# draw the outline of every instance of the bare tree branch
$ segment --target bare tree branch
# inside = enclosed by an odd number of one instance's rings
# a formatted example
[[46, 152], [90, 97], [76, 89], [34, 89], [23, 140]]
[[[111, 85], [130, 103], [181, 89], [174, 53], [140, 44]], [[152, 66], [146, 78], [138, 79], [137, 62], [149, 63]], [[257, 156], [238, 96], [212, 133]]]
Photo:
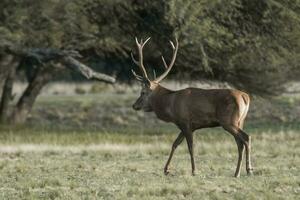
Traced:
[[96, 80], [108, 83], [115, 83], [115, 78], [111, 76], [104, 74], [96, 72], [86, 65], [82, 63], [76, 59], [74, 58], [81, 57], [82, 57], [77, 51], [73, 50], [64, 50], [49, 48], [22, 48], [14, 46], [8, 45], [5, 48], [5, 49], [7, 53], [26, 58], [33, 59], [38, 63], [36, 64], [40, 64], [42, 65], [52, 61], [56, 62], [60, 62], [67, 67], [82, 74], [85, 78], [90, 79], [96, 79]]
[[108, 76], [108, 75], [96, 72], [84, 64], [82, 63], [70, 56], [67, 56], [62, 58], [62, 64], [71, 69], [79, 72], [85, 77], [88, 79], [94, 79], [108, 83], [113, 83], [116, 81], [114, 77]]

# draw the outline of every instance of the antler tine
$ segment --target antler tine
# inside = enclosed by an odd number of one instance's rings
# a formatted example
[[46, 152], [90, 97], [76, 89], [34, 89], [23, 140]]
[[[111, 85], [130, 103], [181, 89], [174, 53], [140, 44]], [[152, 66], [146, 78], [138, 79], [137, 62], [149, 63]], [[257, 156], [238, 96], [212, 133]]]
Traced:
[[172, 41], [169, 41], [173, 49], [174, 51], [175, 49], [175, 47]]
[[144, 47], [144, 46], [151, 38], [152, 37], [148, 37], [145, 41], [146, 42], [142, 43], [142, 47]]
[[136, 74], [136, 72], [132, 69], [131, 71], [135, 77], [138, 81], [143, 81], [143, 77]]
[[[138, 49], [139, 59], [138, 61], [134, 59], [135, 64], [137, 64], [140, 68], [143, 73], [143, 77], [149, 81], [150, 81], [149, 79], [143, 63], [143, 48], [146, 43], [150, 40], [150, 37], [146, 39], [146, 40], [144, 43], [142, 39], [140, 43], [139, 44], [137, 37], [135, 37], [136, 44]], [[133, 55], [132, 58], [134, 58]]]
[[135, 39], [137, 46], [138, 46], [143, 48], [146, 43], [152, 38], [150, 37], [148, 37], [145, 41], [144, 43], [142, 38], [140, 42], [139, 43], [137, 37], [135, 37]]
[[171, 43], [173, 50], [173, 55], [172, 60], [169, 66], [170, 67], [168, 68], [173, 67], [174, 64], [176, 59], [178, 48], [178, 42], [177, 38], [175, 38], [176, 44], [176, 48], [171, 40], [170, 43]]
[[156, 73], [154, 69], [153, 70], [153, 76], [155, 80], [156, 78]]
[[169, 65], [168, 67], [167, 65], [164, 58], [163, 57], [162, 55], [162, 59], [164, 63], [164, 65], [167, 70], [160, 76], [156, 79], [154, 81], [158, 83], [164, 79], [168, 74], [174, 65], [176, 59], [178, 48], [178, 41], [176, 37], [175, 39], [176, 45], [174, 45], [172, 41], [170, 41], [171, 47], [172, 45], [173, 53], [172, 59]]
[[162, 55], [162, 60], [165, 68], [168, 69], [168, 67], [165, 60], [163, 56]]
[[139, 63], [134, 57], [132, 51], [131, 53], [131, 57], [133, 61], [136, 65], [139, 65]]
[[140, 42], [139, 44], [137, 37], [135, 37], [135, 41], [138, 47], [140, 46]]

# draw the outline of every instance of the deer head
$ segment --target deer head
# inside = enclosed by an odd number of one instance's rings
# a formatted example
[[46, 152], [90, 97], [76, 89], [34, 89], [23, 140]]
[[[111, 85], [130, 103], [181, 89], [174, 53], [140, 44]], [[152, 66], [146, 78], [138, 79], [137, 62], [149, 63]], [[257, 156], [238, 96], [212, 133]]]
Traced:
[[155, 89], [159, 84], [168, 74], [171, 70], [175, 62], [178, 49], [178, 41], [176, 38], [176, 42], [175, 46], [171, 40], [170, 43], [173, 50], [173, 54], [172, 59], [169, 65], [167, 65], [165, 60], [163, 56], [162, 55], [162, 60], [165, 68], [165, 72], [158, 77], [153, 80], [149, 80], [143, 61], [143, 48], [145, 45], [150, 39], [151, 38], [147, 38], [144, 43], [142, 39], [139, 43], [136, 37], [135, 39], [139, 56], [138, 60], [135, 59], [132, 53], [131, 54], [132, 59], [135, 64], [138, 65], [142, 73], [142, 76], [138, 75], [133, 69], [132, 72], [136, 79], [142, 83], [142, 87], [141, 92], [139, 97], [133, 105], [133, 109], [138, 110], [142, 110], [146, 112], [148, 112], [152, 111], [150, 100], [152, 94]]

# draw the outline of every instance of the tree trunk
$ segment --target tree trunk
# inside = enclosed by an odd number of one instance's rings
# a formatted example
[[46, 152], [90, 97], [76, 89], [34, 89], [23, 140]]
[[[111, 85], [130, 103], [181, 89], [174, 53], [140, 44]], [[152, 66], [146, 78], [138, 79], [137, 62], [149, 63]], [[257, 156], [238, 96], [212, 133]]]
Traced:
[[2, 91], [1, 101], [0, 106], [0, 123], [6, 123], [8, 119], [9, 115], [9, 104], [12, 99], [12, 93], [15, 75], [16, 73], [16, 69], [18, 66], [20, 61], [16, 60], [12, 62], [8, 71], [8, 73], [6, 77]]
[[6, 78], [8, 70], [6, 69], [8, 69], [8, 65], [13, 61], [13, 57], [12, 55], [4, 54], [5, 55], [0, 55], [0, 92], [2, 95], [2, 88]]
[[[9, 46], [6, 48], [6, 52], [15, 56], [32, 60], [40, 66], [36, 69], [36, 73], [30, 81], [29, 79], [29, 84], [16, 105], [13, 109], [12, 115], [10, 115], [10, 122], [13, 124], [20, 124], [25, 122], [30, 111], [36, 99], [44, 85], [45, 85], [51, 80], [53, 75], [57, 70], [54, 65], [58, 65], [65, 66], [80, 73], [88, 79], [94, 79], [108, 83], [113, 83], [116, 81], [115, 78], [101, 73], [96, 72], [92, 69], [74, 58], [72, 57], [80, 57], [79, 53], [75, 51], [61, 50], [57, 49], [45, 48], [24, 48], [16, 46]], [[3, 98], [6, 100], [2, 101], [3, 103], [3, 108], [6, 108], [8, 98], [6, 97], [11, 97], [12, 79], [7, 79], [5, 93], [3, 93]], [[5, 72], [7, 69], [2, 70], [0, 66], [0, 83], [1, 81], [1, 72]], [[3, 113], [8, 113], [5, 109]], [[47, 67], [44, 65], [48, 63]], [[0, 63], [1, 65], [1, 58]]]
[[2, 89], [2, 93], [0, 105], [0, 123], [5, 123], [8, 121], [9, 113], [9, 104], [12, 99], [12, 94], [14, 78], [16, 73], [16, 69], [19, 64], [19, 60], [15, 58], [9, 65], [9, 62], [6, 63], [6, 66], [0, 66], [2, 67], [6, 67], [6, 72], [4, 69], [2, 72], [2, 77], [5, 81]]
[[11, 123], [14, 124], [21, 124], [25, 122], [27, 118], [29, 113], [31, 110], [34, 103], [42, 88], [52, 79], [53, 75], [56, 70], [53, 66], [48, 66], [44, 67], [38, 68], [36, 73], [34, 77], [28, 86], [19, 100], [15, 108], [11, 117]]

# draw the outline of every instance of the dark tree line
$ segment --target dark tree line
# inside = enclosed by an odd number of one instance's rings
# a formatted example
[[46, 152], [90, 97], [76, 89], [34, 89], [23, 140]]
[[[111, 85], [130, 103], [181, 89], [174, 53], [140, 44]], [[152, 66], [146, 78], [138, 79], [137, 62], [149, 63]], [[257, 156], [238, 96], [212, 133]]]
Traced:
[[[174, 79], [196, 80], [205, 79], [225, 81], [234, 86], [253, 94], [270, 95], [282, 93], [284, 84], [299, 77], [300, 73], [300, 0], [223, 0], [219, 1], [203, 0], [171, 0], [161, 1], [139, 0], [64, 0], [60, 1], [52, 0], [0, 0], [0, 83], [1, 93], [0, 116], [1, 121], [24, 121], [42, 87], [59, 74], [61, 79], [67, 77], [68, 72], [64, 68], [76, 70], [88, 78], [99, 75], [98, 79], [103, 79], [102, 75], [90, 71], [83, 62], [90, 66], [97, 71], [110, 74], [115, 74], [119, 80], [127, 81], [132, 78], [130, 70], [134, 66], [130, 57], [131, 50], [135, 48], [134, 37], [145, 38], [151, 36], [151, 41], [145, 52], [145, 65], [159, 73], [164, 69], [160, 58], [161, 54], [169, 56], [168, 40], [177, 37], [180, 44], [176, 63], [171, 75]], [[27, 89], [10, 112], [8, 106], [13, 98], [11, 92], [14, 81], [24, 69], [28, 83]]]
[[175, 67], [172, 73], [174, 78], [193, 79], [208, 79], [225, 81], [239, 88], [254, 94], [269, 95], [278, 94], [282, 92], [287, 81], [298, 78], [299, 73], [300, 43], [300, 0], [289, 1], [281, 0], [246, 0], [214, 1], [206, 0], [196, 1], [192, 0], [184, 1], [177, 0], [159, 1], [142, 0], [122, 1], [108, 1], [90, 0], [85, 6], [83, 11], [91, 24], [98, 24], [97, 29], [91, 34], [99, 36], [99, 46], [92, 48], [100, 58], [109, 59], [118, 59], [123, 65], [126, 70], [121, 72], [120, 76], [128, 78], [132, 65], [129, 54], [134, 47], [134, 37], [145, 38], [151, 35], [151, 42], [145, 53], [147, 66], [151, 67], [159, 71], [163, 70], [160, 54], [169, 55], [168, 48], [168, 40], [178, 36], [180, 45]]

